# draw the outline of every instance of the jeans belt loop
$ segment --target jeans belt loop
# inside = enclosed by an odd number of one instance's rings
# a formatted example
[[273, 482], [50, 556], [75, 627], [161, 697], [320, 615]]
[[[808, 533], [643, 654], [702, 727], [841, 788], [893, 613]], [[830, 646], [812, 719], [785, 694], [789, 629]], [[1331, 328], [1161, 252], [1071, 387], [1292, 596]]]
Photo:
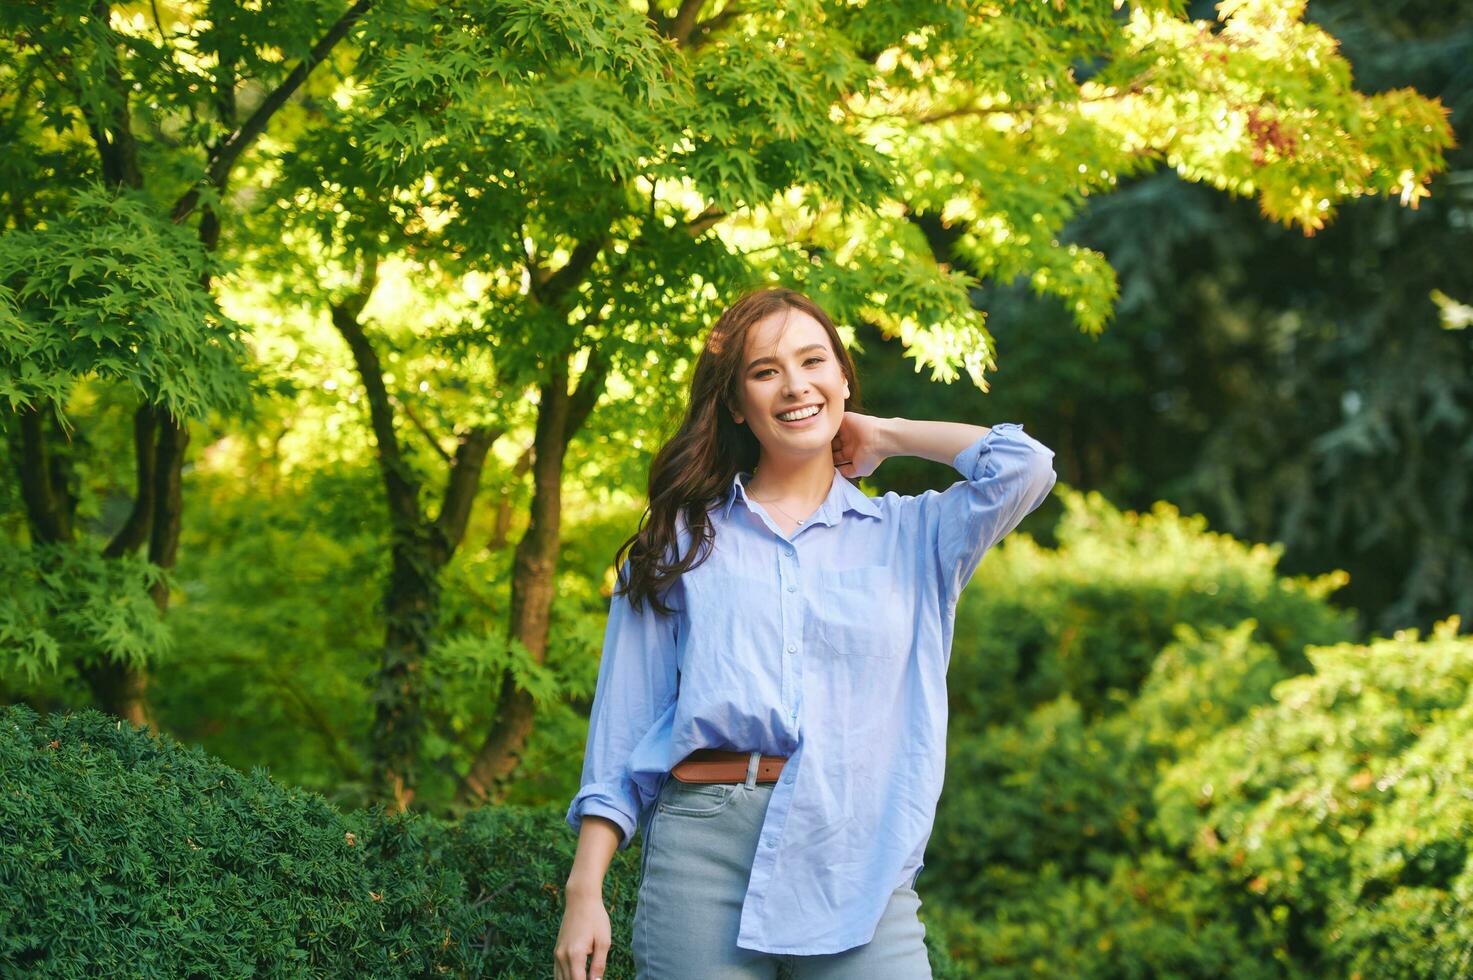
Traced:
[[745, 786], [749, 791], [755, 788], [760, 761], [762, 753], [759, 751], [753, 751], [750, 755], [745, 783]]

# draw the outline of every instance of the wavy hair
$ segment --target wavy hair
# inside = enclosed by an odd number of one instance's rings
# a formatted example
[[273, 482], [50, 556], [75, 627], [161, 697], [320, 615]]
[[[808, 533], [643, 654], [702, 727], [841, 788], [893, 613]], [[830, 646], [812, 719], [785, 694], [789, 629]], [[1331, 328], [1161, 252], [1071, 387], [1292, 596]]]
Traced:
[[[859, 410], [859, 387], [853, 363], [830, 318], [817, 303], [791, 288], [765, 287], [746, 293], [722, 313], [710, 331], [694, 368], [686, 412], [678, 429], [654, 456], [649, 473], [648, 502], [638, 529], [615, 552], [614, 568], [621, 569], [627, 553], [629, 575], [621, 577], [615, 594], [627, 594], [635, 611], [648, 599], [660, 616], [674, 612], [662, 596], [679, 576], [708, 558], [716, 534], [708, 510], [723, 499], [738, 473], [755, 469], [761, 445], [746, 424], [737, 424], [730, 413], [740, 410], [740, 391], [746, 335], [753, 326], [770, 315], [786, 309], [803, 311], [823, 326], [851, 392], [844, 409]], [[677, 554], [677, 516], [683, 514], [693, 547], [683, 556]]]

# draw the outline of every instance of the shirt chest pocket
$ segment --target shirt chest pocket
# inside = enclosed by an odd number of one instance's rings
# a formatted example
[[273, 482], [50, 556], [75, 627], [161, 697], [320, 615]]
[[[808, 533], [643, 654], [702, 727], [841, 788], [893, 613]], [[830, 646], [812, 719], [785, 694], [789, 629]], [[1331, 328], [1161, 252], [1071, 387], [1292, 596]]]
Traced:
[[870, 566], [818, 573], [819, 584], [811, 590], [810, 637], [822, 651], [838, 656], [891, 659], [905, 655], [910, 647], [910, 605], [903, 602], [893, 570], [885, 566]]

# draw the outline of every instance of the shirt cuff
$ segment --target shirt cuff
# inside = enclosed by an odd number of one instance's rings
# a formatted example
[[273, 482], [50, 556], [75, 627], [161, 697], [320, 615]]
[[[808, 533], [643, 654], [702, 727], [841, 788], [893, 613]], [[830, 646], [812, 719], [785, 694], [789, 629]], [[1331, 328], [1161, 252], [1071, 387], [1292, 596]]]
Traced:
[[1001, 422], [988, 427], [990, 431], [962, 450], [954, 458], [951, 465], [969, 480], [979, 478], [982, 464], [990, 453], [993, 441], [998, 438], [1016, 440], [1015, 434], [1021, 434], [1022, 424], [1009, 422]]
[[625, 850], [630, 846], [635, 830], [635, 823], [627, 814], [595, 797], [586, 797], [570, 808], [567, 818], [567, 822], [575, 832], [581, 831], [582, 817], [590, 815], [604, 817], [616, 823], [621, 830], [622, 834], [617, 850]]

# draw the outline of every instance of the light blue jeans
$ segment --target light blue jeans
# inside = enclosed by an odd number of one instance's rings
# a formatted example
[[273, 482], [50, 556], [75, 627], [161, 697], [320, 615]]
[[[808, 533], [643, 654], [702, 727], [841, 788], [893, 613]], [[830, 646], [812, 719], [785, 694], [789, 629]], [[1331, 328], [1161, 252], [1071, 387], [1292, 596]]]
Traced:
[[932, 976], [924, 942], [925, 928], [916, 915], [921, 902], [911, 883], [894, 891], [870, 943], [837, 953], [817, 955], [774, 954], [737, 947], [741, 910], [765, 814], [775, 783], [756, 782], [757, 753], [752, 754], [745, 783], [690, 784], [668, 777], [643, 830], [640, 883], [632, 933], [632, 949], [638, 980], [775, 980], [779, 977], [807, 980], [929, 980]]

